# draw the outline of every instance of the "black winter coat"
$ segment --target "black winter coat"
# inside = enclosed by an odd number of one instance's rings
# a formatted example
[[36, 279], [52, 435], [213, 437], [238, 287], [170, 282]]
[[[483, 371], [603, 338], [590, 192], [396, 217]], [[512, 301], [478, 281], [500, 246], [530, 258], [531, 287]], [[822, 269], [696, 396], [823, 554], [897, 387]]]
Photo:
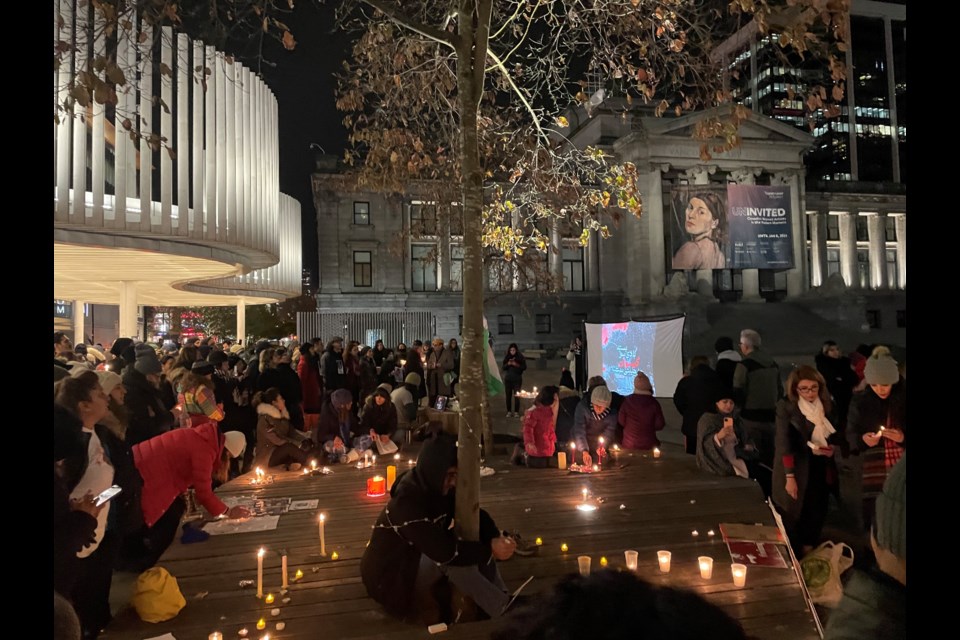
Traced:
[[54, 589], [64, 596], [69, 598], [78, 575], [79, 559], [76, 554], [86, 545], [94, 541], [94, 536], [97, 524], [96, 518], [84, 512], [70, 509], [69, 492], [55, 470], [54, 475], [54, 494], [53, 547]]
[[320, 368], [323, 379], [324, 393], [327, 395], [338, 389], [347, 387], [346, 380], [346, 366], [340, 353], [335, 352], [332, 348], [328, 348], [321, 357], [320, 364]]
[[704, 413], [716, 411], [716, 403], [722, 391], [730, 394], [730, 390], [724, 390], [721, 380], [717, 373], [707, 365], [701, 365], [692, 370], [690, 374], [679, 381], [675, 390], [673, 400], [676, 407], [682, 416], [681, 432], [689, 439], [695, 439], [697, 434], [697, 426], [700, 418]]
[[165, 406], [160, 389], [154, 387], [143, 374], [135, 369], [130, 369], [123, 377], [123, 383], [127, 391], [124, 404], [129, 413], [129, 423], [125, 436], [127, 444], [131, 447], [141, 442], [166, 432], [175, 426], [176, 420], [170, 410]]

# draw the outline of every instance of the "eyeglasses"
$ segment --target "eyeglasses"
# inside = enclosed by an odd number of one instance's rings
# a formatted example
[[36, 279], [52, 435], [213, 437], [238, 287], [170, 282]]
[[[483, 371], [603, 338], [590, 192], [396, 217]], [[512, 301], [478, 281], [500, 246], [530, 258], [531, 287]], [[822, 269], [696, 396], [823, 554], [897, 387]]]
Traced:
[[817, 384], [807, 386], [798, 386], [797, 391], [801, 393], [813, 393], [819, 391], [819, 385]]

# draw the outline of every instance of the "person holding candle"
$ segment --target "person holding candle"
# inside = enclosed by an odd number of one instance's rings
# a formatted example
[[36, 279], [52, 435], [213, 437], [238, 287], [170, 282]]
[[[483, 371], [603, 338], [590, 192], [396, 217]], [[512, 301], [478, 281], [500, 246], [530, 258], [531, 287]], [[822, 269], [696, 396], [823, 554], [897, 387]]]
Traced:
[[791, 372], [787, 381], [787, 398], [778, 403], [776, 415], [775, 456], [772, 484], [772, 498], [782, 515], [788, 534], [798, 556], [802, 557], [820, 542], [819, 538], [827, 513], [829, 493], [835, 481], [834, 448], [838, 448], [843, 438], [833, 425], [837, 418], [823, 375], [811, 366], [802, 365]]
[[372, 441], [379, 440], [384, 444], [391, 442], [398, 428], [398, 420], [397, 411], [392, 401], [388, 385], [382, 384], [368, 397], [361, 415], [360, 428], [361, 433], [368, 433]]
[[352, 410], [353, 397], [348, 389], [341, 388], [334, 391], [326, 400], [320, 415], [318, 426], [313, 435], [313, 441], [324, 448], [329, 462], [354, 462], [357, 458], [350, 455], [353, 433], [359, 429], [357, 419]]
[[292, 470], [297, 470], [308, 462], [314, 445], [308, 435], [292, 427], [284, 398], [276, 387], [257, 393], [252, 402], [258, 415], [256, 455], [253, 464], [258, 467], [269, 467], [283, 465]]
[[519, 464], [525, 464], [531, 468], [546, 468], [558, 465], [554, 457], [556, 438], [556, 425], [560, 402], [558, 387], [550, 385], [541, 389], [533, 405], [525, 413], [523, 419], [523, 452], [514, 459]]
[[643, 371], [638, 371], [634, 379], [634, 393], [626, 397], [617, 414], [617, 422], [623, 429], [621, 441], [624, 449], [649, 450], [661, 444], [655, 433], [665, 428], [665, 421], [661, 406], [653, 395], [652, 385], [648, 376]]
[[906, 441], [906, 381], [900, 377], [896, 362], [885, 347], [877, 347], [867, 360], [864, 369], [865, 388], [854, 395], [849, 408], [846, 435], [852, 457], [842, 461], [842, 465], [851, 467], [849, 474], [844, 474], [843, 479], [850, 477], [850, 490], [844, 489], [844, 494], [862, 506], [862, 513], [858, 512], [854, 516], [862, 516], [863, 531], [869, 531], [872, 520], [875, 500], [889, 472], [905, 451]]
[[572, 433], [577, 448], [582, 454], [582, 463], [589, 466], [595, 458], [601, 436], [605, 443], [613, 443], [616, 434], [617, 412], [611, 408], [612, 400], [612, 394], [605, 384], [595, 386], [589, 396], [590, 404], [588, 409], [582, 402], [577, 408]]
[[765, 482], [760, 479], [764, 470], [758, 463], [758, 453], [754, 444], [750, 439], [735, 408], [732, 389], [728, 389], [718, 392], [715, 404], [716, 413], [703, 413], [698, 423], [697, 430], [697, 464], [700, 469], [720, 476], [736, 476], [744, 478], [757, 478], [768, 497], [770, 490], [770, 477], [768, 471], [765, 476]]
[[519, 399], [515, 394], [522, 389], [522, 377], [527, 365], [525, 358], [519, 349], [517, 343], [510, 343], [502, 363], [503, 373], [503, 380], [505, 387], [505, 394], [507, 417], [519, 417]]
[[136, 445], [133, 450], [135, 464], [143, 479], [142, 506], [145, 529], [141, 534], [145, 547], [144, 568], [151, 567], [174, 539], [185, 506], [182, 495], [190, 486], [194, 489], [197, 501], [212, 515], [234, 519], [250, 517], [250, 512], [243, 506], [228, 507], [213, 492], [213, 481], [226, 482], [230, 458], [242, 456], [247, 441], [242, 433], [234, 431], [221, 434], [216, 424], [209, 422], [196, 427], [174, 430]]
[[516, 545], [512, 538], [504, 536], [486, 511], [480, 508], [480, 541], [459, 540], [452, 526], [455, 504], [455, 488], [457, 480], [457, 451], [455, 437], [442, 433], [425, 441], [416, 466], [400, 475], [390, 492], [390, 500], [378, 517], [360, 563], [361, 577], [369, 595], [384, 607], [389, 614], [405, 620], [429, 625], [441, 621], [451, 623], [455, 614], [446, 610], [450, 594], [440, 595], [447, 580], [469, 597], [491, 618], [500, 617], [510, 599], [494, 560], [507, 560], [513, 555]]
[[399, 446], [403, 444], [409, 432], [417, 427], [417, 391], [421, 381], [419, 374], [411, 373], [405, 377], [403, 384], [392, 391], [390, 397], [397, 415], [397, 427], [393, 437], [395, 443]]

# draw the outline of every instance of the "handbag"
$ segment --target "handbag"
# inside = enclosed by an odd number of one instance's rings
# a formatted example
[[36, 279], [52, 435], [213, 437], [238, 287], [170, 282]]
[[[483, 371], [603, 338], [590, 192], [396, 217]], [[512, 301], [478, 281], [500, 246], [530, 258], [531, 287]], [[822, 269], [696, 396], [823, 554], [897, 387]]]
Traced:
[[803, 577], [809, 594], [813, 603], [833, 608], [839, 604], [843, 594], [841, 575], [854, 564], [854, 553], [851, 547], [844, 543], [837, 544], [828, 540], [806, 555], [800, 562]]

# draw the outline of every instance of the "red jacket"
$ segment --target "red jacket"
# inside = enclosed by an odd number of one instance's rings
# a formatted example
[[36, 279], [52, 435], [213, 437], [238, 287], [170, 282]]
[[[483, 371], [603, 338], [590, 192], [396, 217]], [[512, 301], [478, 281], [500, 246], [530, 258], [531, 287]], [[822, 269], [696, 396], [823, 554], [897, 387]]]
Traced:
[[214, 468], [219, 462], [224, 440], [215, 423], [210, 422], [194, 428], [182, 428], [172, 430], [133, 446], [134, 462], [143, 479], [141, 503], [145, 523], [149, 528], [163, 515], [178, 496], [190, 487], [194, 488], [197, 500], [213, 515], [221, 515], [228, 507], [217, 498], [212, 489], [212, 480]]
[[655, 432], [663, 429], [665, 425], [663, 413], [658, 401], [651, 395], [633, 393], [623, 401], [618, 413], [618, 423], [623, 426], [622, 446], [626, 449], [635, 449], [648, 450], [660, 444]]
[[533, 444], [536, 449], [535, 457], [550, 457], [554, 454], [556, 438], [555, 421], [552, 406], [535, 405], [526, 411], [523, 420], [523, 435], [524, 445]]
[[320, 378], [318, 366], [313, 358], [302, 356], [298, 362], [297, 371], [300, 381], [302, 393], [302, 404], [304, 413], [312, 413], [319, 414], [322, 407], [322, 383]]

